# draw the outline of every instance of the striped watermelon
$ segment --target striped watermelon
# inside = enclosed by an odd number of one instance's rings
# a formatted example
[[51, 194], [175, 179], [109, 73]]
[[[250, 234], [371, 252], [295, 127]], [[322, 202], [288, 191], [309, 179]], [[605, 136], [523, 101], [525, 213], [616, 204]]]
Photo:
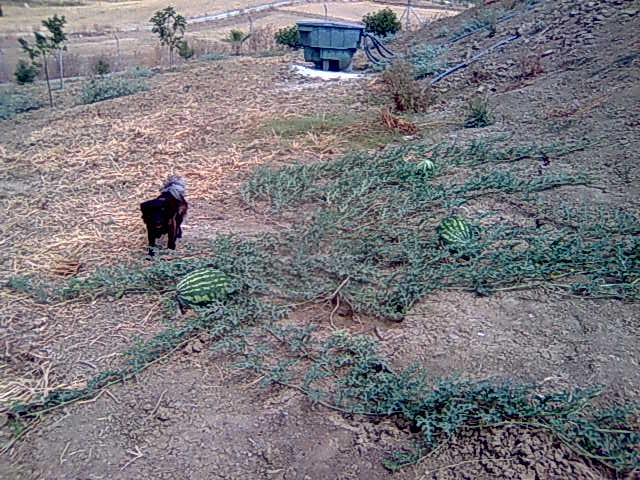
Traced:
[[443, 219], [437, 229], [439, 237], [442, 243], [446, 245], [457, 245], [467, 243], [473, 239], [473, 233], [470, 225], [464, 218], [453, 216]]
[[192, 272], [186, 275], [177, 285], [178, 304], [191, 306], [198, 305], [205, 305], [213, 301], [225, 299], [233, 290], [229, 277], [222, 271], [210, 268], [204, 268]]
[[427, 158], [417, 164], [417, 168], [420, 173], [426, 176], [430, 176], [434, 173], [436, 168], [436, 165], [431, 159]]

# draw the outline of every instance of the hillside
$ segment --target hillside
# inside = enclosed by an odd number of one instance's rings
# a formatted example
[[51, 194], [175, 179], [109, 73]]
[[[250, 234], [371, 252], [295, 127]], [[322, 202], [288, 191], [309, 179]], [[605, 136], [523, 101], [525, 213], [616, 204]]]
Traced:
[[[395, 98], [384, 75], [369, 68], [359, 80], [327, 81], [296, 76], [290, 65], [302, 61], [300, 52], [217, 57], [122, 77], [127, 84], [141, 82], [138, 94], [83, 105], [84, 79], [56, 93], [56, 109], [38, 108], [0, 122], [0, 200], [4, 217], [1, 254], [3, 311], [0, 336], [0, 477], [13, 479], [52, 478], [477, 479], [636, 478], [640, 469], [640, 416], [628, 406], [640, 399], [640, 170], [637, 160], [640, 136], [640, 4], [636, 1], [502, 1], [488, 3], [395, 37], [391, 45], [421, 79], [415, 85], [397, 72]], [[186, 177], [189, 213], [176, 251], [161, 250], [153, 262], [146, 258], [146, 234], [138, 203], [154, 197], [169, 173]], [[211, 307], [175, 317], [175, 282], [189, 271], [206, 266], [225, 271], [234, 287], [227, 298]], [[429, 107], [406, 113], [393, 109], [402, 96], [425, 94]], [[448, 232], [443, 226], [452, 215], [470, 228]], [[41, 84], [23, 91], [44, 100]], [[434, 79], [458, 65], [459, 69], [430, 86]]]

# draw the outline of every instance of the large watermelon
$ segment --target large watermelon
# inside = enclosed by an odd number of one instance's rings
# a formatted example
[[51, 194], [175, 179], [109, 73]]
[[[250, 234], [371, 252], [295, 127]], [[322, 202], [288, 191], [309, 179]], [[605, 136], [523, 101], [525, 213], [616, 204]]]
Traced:
[[232, 290], [232, 285], [228, 276], [222, 271], [210, 268], [204, 268], [192, 272], [186, 275], [177, 285], [178, 304], [189, 306], [200, 305], [205, 305], [216, 300], [224, 300]]
[[473, 233], [470, 224], [463, 218], [457, 216], [454, 216], [443, 219], [437, 229], [439, 237], [442, 243], [450, 246], [464, 244], [470, 242], [473, 238]]

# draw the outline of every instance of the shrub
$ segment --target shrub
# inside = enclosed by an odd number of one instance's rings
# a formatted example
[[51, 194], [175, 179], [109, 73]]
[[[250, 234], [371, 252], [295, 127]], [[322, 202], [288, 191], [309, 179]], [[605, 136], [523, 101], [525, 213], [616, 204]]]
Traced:
[[292, 48], [293, 49], [297, 49], [301, 48], [301, 44], [299, 30], [296, 24], [292, 26], [283, 28], [278, 30], [275, 34], [275, 39], [277, 44]]
[[193, 57], [195, 53], [194, 49], [190, 46], [186, 40], [182, 40], [178, 42], [176, 46], [179, 56], [185, 60], [187, 60]]
[[81, 98], [81, 103], [88, 104], [120, 97], [134, 94], [138, 92], [147, 90], [148, 88], [142, 81], [122, 78], [94, 78], [84, 86], [83, 92]]
[[426, 45], [422, 45], [412, 49], [408, 57], [409, 62], [414, 66], [417, 80], [442, 72], [446, 66], [446, 62], [441, 59], [442, 54], [446, 51], [446, 47]]
[[44, 104], [39, 100], [25, 93], [21, 92], [20, 93], [14, 92], [2, 91], [0, 94], [0, 120], [4, 120], [12, 118], [17, 114], [41, 108]]
[[424, 86], [415, 80], [415, 69], [410, 63], [404, 60], [397, 60], [388, 68], [383, 73], [382, 80], [394, 102], [396, 109], [401, 112], [406, 111], [420, 112], [426, 110], [431, 103], [432, 97], [430, 86]]
[[23, 60], [19, 60], [14, 74], [18, 84], [23, 85], [29, 83], [33, 83], [39, 72], [39, 68], [32, 63], [27, 62]]
[[493, 124], [494, 122], [493, 116], [489, 109], [487, 98], [475, 97], [469, 104], [469, 111], [464, 123], [464, 128], [482, 128]]
[[128, 76], [130, 77], [137, 78], [148, 78], [154, 75], [153, 71], [147, 67], [143, 66], [136, 66], [128, 72]]
[[202, 56], [202, 60], [211, 61], [217, 61], [224, 60], [228, 55], [224, 53], [215, 52], [211, 52], [206, 54]]
[[91, 67], [92, 72], [97, 75], [105, 75], [111, 72], [111, 68], [110, 64], [106, 58], [100, 57]]
[[363, 22], [366, 27], [366, 31], [370, 32], [376, 35], [384, 37], [389, 34], [393, 34], [397, 32], [401, 29], [401, 24], [394, 11], [389, 8], [384, 8], [384, 9], [368, 14], [363, 17]]

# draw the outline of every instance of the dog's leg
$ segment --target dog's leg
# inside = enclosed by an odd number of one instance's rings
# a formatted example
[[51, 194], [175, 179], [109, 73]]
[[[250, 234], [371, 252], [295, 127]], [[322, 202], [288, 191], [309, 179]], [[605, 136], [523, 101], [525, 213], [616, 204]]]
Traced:
[[179, 214], [177, 214], [176, 217], [176, 223], [177, 229], [176, 238], [178, 239], [182, 238], [182, 232], [181, 225], [183, 220], [183, 216]]
[[155, 242], [156, 238], [149, 226], [148, 228], [148, 242], [149, 246], [148, 251], [148, 255], [152, 257], [155, 255]]
[[176, 238], [177, 228], [176, 223], [174, 218], [173, 218], [169, 220], [168, 229], [168, 248], [172, 250], [175, 250], [176, 246]]

